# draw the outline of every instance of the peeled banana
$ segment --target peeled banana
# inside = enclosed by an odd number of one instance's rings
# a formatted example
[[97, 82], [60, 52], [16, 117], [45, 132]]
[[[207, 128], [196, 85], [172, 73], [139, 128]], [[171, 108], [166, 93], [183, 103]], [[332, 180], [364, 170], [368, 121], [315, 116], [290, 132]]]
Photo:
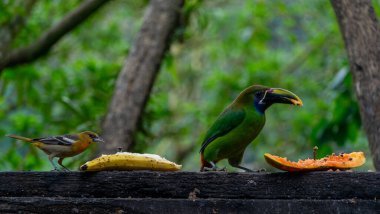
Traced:
[[175, 163], [167, 160], [158, 155], [152, 154], [146, 154], [123, 152], [119, 152], [109, 155], [103, 155], [93, 160], [87, 162], [80, 167], [80, 170], [85, 171], [96, 171], [119, 170], [123, 171], [132, 170], [141, 170], [164, 171], [175, 171], [180, 170], [182, 166]]

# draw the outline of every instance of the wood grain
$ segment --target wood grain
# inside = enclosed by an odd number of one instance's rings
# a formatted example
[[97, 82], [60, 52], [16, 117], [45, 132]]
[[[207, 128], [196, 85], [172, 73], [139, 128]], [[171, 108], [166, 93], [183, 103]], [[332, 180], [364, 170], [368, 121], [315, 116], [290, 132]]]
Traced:
[[46, 197], [74, 197], [97, 198], [163, 198], [186, 199], [195, 194], [196, 198], [245, 199], [351, 199], [360, 199], [373, 200], [380, 197], [380, 172], [322, 172], [300, 173], [241, 173], [209, 172], [205, 173], [193, 172], [159, 172], [136, 171], [132, 172], [99, 172], [95, 173], [75, 172], [0, 172], [0, 197], [31, 197], [35, 196]]
[[118, 198], [114, 199], [106, 198], [47, 198], [35, 197], [17, 198], [5, 197], [0, 199], [0, 211], [8, 213], [27, 213], [34, 212], [39, 213], [48, 211], [51, 213], [180, 213], [184, 214], [187, 213], [191, 214], [198, 213], [294, 213], [298, 214], [317, 213], [333, 214], [338, 213], [355, 213], [362, 214], [377, 213], [380, 209], [380, 201], [372, 200], [360, 200], [356, 199], [346, 200], [296, 200], [288, 199], [282, 200], [260, 199], [247, 200], [207, 199], [199, 199], [195, 200], [183, 199], [134, 199]]

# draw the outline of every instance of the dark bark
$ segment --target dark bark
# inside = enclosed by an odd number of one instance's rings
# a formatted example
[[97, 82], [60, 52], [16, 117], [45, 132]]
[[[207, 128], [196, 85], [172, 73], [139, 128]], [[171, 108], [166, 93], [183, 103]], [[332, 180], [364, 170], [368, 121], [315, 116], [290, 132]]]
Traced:
[[158, 172], [137, 171], [133, 172], [104, 172], [92, 173], [70, 172], [66, 173], [54, 172], [0, 172], [0, 193], [0, 197], [32, 197], [36, 196], [53, 197], [75, 197], [98, 198], [163, 198], [184, 199], [191, 198], [206, 199], [210, 198], [231, 199], [311, 199], [315, 200], [336, 199], [353, 199], [374, 200], [380, 196], [380, 172], [324, 172], [302, 173], [240, 173], [210, 172], [206, 173], [188, 172]]
[[380, 27], [373, 7], [370, 0], [330, 0], [333, 6], [337, 17], [344, 40], [350, 63], [351, 70], [353, 77], [356, 94], [359, 102], [361, 117], [368, 139], [374, 165], [376, 170], [380, 170]]
[[290, 199], [284, 200], [274, 200], [262, 199], [248, 200], [214, 199], [198, 199], [194, 200], [184, 199], [138, 199], [116, 198], [98, 198], [94, 199], [80, 198], [45, 198], [41, 197], [25, 198], [14, 198], [4, 197], [0, 199], [0, 212], [5, 213], [44, 213], [48, 211], [50, 213], [166, 213], [184, 214], [207, 213], [279, 213], [300, 214], [317, 213], [332, 214], [341, 213], [362, 214], [377, 213], [380, 209], [380, 200], [360, 200], [356, 199], [334, 200], [311, 200], [307, 199], [295, 200]]
[[10, 67], [33, 61], [42, 56], [46, 54], [52, 47], [55, 44], [64, 36], [88, 18], [92, 14], [103, 5], [110, 0], [88, 0], [85, 1], [73, 11], [66, 15], [62, 20], [42, 34], [35, 42], [26, 47], [23, 47], [10, 52], [10, 53], [0, 60], [0, 72], [2, 72], [4, 68]]
[[133, 143], [133, 136], [135, 133], [154, 82], [160, 67], [161, 62], [169, 45], [171, 36], [178, 25], [180, 13], [184, 0], [151, 0], [144, 17], [144, 21], [123, 68], [118, 77], [112, 101], [107, 115], [103, 124], [103, 131], [102, 135], [107, 143], [102, 145], [101, 150], [104, 153], [114, 153], [116, 148], [121, 147], [128, 149]]

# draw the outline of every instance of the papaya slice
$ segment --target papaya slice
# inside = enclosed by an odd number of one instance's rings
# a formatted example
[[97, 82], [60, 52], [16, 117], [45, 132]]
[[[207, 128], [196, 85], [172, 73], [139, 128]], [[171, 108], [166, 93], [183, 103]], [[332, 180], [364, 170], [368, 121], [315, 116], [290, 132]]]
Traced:
[[342, 153], [337, 155], [333, 154], [320, 159], [312, 159], [300, 160], [297, 162], [289, 161], [287, 158], [281, 157], [267, 153], [264, 154], [265, 160], [271, 165], [276, 168], [286, 171], [292, 172], [313, 171], [323, 171], [332, 169], [333, 170], [339, 169], [340, 170], [346, 170], [361, 166], [365, 163], [365, 156], [363, 152], [353, 152], [351, 153]]

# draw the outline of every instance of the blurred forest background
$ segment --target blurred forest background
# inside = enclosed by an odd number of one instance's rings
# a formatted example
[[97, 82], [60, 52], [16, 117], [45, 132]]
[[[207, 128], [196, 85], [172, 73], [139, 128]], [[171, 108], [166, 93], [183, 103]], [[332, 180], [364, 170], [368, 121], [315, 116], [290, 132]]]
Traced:
[[[199, 148], [205, 133], [221, 111], [245, 88], [253, 84], [259, 84], [291, 90], [304, 101], [303, 108], [285, 105], [275, 105], [266, 112], [267, 122], [259, 137], [250, 145], [244, 156], [243, 165], [249, 168], [271, 168], [264, 162], [263, 153], [268, 152], [296, 160], [312, 156], [312, 149], [316, 144], [319, 148], [319, 157], [335, 152], [365, 151], [367, 162], [361, 170], [373, 169], [366, 137], [362, 129], [358, 107], [352, 87], [352, 79], [343, 41], [333, 9], [329, 1], [312, 0], [274, 1], [254, 0], [250, 1], [236, 0], [200, 1], [188, 0], [183, 8], [189, 20], [175, 32], [174, 41], [165, 57], [145, 110], [136, 140], [136, 145], [130, 150], [137, 152], [158, 154], [183, 165], [184, 170], [199, 170]], [[1, 73], [0, 82], [0, 170], [50, 170], [51, 166], [45, 154], [28, 144], [16, 141], [4, 136], [9, 133], [32, 137], [47, 136], [91, 130], [101, 133], [101, 124], [107, 112], [117, 76], [121, 69], [141, 24], [148, 1], [132, 0], [114, 0], [105, 5], [56, 44], [46, 56], [31, 63], [6, 69]], [[10, 22], [16, 15], [25, 17], [25, 26], [20, 29], [10, 46], [15, 48], [30, 44], [44, 31], [82, 2], [77, 0], [36, 1], [29, 11], [22, 0], [0, 0], [0, 28]], [[80, 164], [96, 156], [97, 147], [93, 144], [90, 149], [80, 155], [65, 160], [65, 165], [76, 170]], [[378, 15], [380, 10], [380, 0], [372, 1]], [[223, 161], [220, 166], [229, 165]]]

